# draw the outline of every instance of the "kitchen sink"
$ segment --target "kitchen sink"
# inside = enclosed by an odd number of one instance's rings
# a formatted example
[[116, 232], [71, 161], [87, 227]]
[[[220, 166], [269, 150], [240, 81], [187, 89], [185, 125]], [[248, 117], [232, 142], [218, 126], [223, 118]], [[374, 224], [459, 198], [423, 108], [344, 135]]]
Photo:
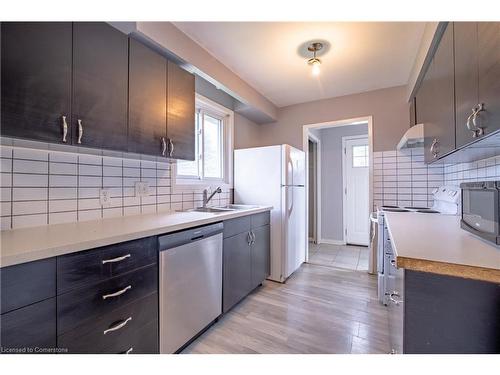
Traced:
[[199, 207], [191, 209], [185, 210], [182, 211], [193, 212], [197, 212], [218, 213], [230, 212], [232, 211], [249, 209], [256, 208], [259, 206], [251, 205], [227, 204], [229, 205], [222, 206], [210, 207]]
[[226, 212], [235, 211], [236, 209], [229, 208], [223, 207], [197, 207], [199, 208], [190, 209], [185, 211], [192, 212], [198, 212], [217, 213], [222, 213]]
[[242, 210], [249, 209], [258, 208], [258, 206], [252, 205], [234, 204], [227, 204], [229, 205], [215, 207], [218, 208], [233, 210]]

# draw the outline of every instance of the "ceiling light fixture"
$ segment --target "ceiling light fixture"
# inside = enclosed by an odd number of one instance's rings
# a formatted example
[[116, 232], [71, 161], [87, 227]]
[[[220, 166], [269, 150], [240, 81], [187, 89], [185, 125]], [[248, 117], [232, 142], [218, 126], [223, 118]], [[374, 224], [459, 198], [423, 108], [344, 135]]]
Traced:
[[312, 67], [312, 74], [315, 76], [319, 75], [320, 71], [321, 60], [320, 59], [316, 57], [316, 53], [323, 48], [323, 44], [319, 42], [313, 42], [308, 48], [309, 52], [313, 52], [313, 57], [307, 60], [308, 64]]

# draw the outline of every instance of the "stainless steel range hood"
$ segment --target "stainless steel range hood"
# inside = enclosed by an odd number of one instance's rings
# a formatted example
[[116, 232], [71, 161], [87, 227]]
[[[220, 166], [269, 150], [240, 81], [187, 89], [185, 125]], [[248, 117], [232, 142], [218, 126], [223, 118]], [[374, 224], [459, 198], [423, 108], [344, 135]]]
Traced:
[[408, 129], [402, 137], [397, 146], [397, 150], [403, 151], [409, 149], [419, 147], [424, 147], [424, 130], [423, 128], [424, 124], [416, 124]]

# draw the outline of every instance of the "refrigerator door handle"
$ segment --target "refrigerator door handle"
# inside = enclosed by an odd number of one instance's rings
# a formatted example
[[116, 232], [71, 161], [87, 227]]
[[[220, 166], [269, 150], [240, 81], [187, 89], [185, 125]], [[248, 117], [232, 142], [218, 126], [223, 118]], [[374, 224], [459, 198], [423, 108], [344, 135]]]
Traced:
[[289, 209], [288, 210], [288, 216], [290, 216], [293, 210], [294, 206], [294, 194], [293, 190], [294, 191], [293, 187], [289, 187], [290, 192], [291, 196], [291, 204]]
[[[290, 167], [290, 175], [291, 181], [290, 185], [294, 185], [293, 176], [294, 178], [294, 172], [293, 161], [291, 160], [289, 160], [288, 163]], [[284, 182], [288, 185], [287, 181]]]

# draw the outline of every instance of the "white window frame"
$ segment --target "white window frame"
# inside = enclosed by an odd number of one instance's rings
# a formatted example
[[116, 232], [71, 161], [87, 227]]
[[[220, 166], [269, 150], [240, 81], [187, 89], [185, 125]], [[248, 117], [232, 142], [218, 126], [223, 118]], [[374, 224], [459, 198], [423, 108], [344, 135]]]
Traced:
[[[207, 178], [202, 176], [202, 170], [200, 173], [202, 178], [191, 176], [177, 176], [177, 166], [175, 161], [172, 165], [171, 172], [171, 181], [173, 193], [189, 190], [202, 190], [206, 188], [214, 188], [219, 187], [228, 189], [233, 187], [233, 161], [234, 139], [234, 112], [227, 108], [197, 93], [195, 95], [195, 106], [197, 113], [200, 111], [217, 118], [221, 118], [223, 123], [223, 130], [222, 171], [223, 179], [213, 178]], [[202, 169], [202, 161], [198, 167]], [[202, 142], [199, 147], [203, 148]]]

